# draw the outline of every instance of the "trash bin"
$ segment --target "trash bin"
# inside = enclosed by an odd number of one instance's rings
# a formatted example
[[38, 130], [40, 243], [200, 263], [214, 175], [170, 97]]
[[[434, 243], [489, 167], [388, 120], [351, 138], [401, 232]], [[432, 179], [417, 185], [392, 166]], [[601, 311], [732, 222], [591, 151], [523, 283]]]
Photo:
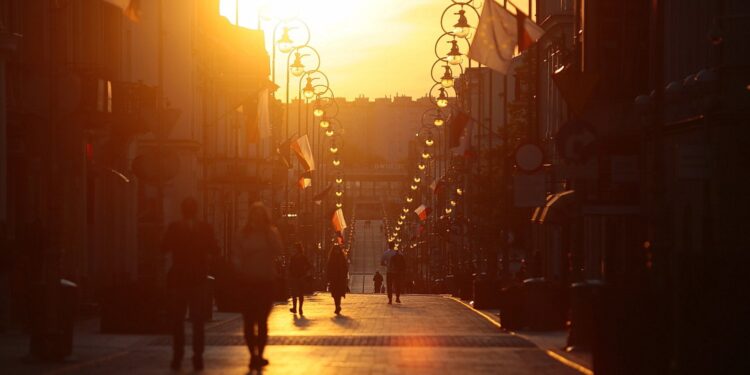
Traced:
[[500, 311], [500, 321], [502, 326], [507, 329], [521, 329], [524, 325], [522, 310], [523, 302], [523, 289], [521, 285], [512, 285], [502, 289], [500, 293], [499, 303]]
[[50, 307], [44, 302], [52, 300], [48, 296], [49, 291], [44, 284], [38, 284], [34, 286], [34, 292], [37, 303], [32, 310], [32, 329], [30, 341], [30, 354], [36, 358], [49, 361], [60, 361], [72, 354], [74, 332], [78, 306], [78, 285], [66, 279], [60, 279], [54, 299], [56, 306], [54, 315], [48, 315], [47, 312]]
[[567, 311], [565, 294], [566, 292], [562, 287], [549, 282], [542, 278], [532, 278], [524, 280], [523, 285], [524, 292], [523, 303], [523, 308], [526, 326], [531, 329], [536, 330], [554, 330], [564, 328], [566, 311]]
[[455, 276], [452, 274], [446, 275], [445, 282], [448, 291], [451, 295], [453, 297], [459, 297], [458, 288], [456, 282]]
[[600, 280], [588, 280], [583, 282], [573, 283], [570, 287], [570, 319], [571, 323], [568, 336], [567, 343], [567, 347], [592, 347], [595, 326], [594, 321], [594, 301], [595, 295], [601, 291], [603, 284]]
[[493, 309], [498, 308], [498, 296], [495, 287], [495, 283], [485, 272], [476, 276], [473, 282], [473, 307], [477, 309]]

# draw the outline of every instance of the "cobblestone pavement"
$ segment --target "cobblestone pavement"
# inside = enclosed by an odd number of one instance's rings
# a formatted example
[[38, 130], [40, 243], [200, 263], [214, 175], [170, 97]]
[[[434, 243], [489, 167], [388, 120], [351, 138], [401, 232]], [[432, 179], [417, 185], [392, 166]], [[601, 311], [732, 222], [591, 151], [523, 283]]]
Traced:
[[[270, 318], [271, 345], [267, 349], [267, 356], [271, 363], [263, 373], [270, 374], [573, 374], [577, 372], [553, 359], [527, 341], [502, 332], [484, 318], [457, 302], [441, 296], [404, 296], [401, 304], [387, 305], [385, 295], [349, 295], [344, 302], [342, 316], [334, 317], [332, 299], [326, 294], [312, 296], [305, 302], [305, 317], [289, 313], [287, 305], [276, 306]], [[143, 336], [108, 353], [82, 354], [79, 360], [52, 368], [46, 367], [40, 374], [169, 374], [168, 365], [171, 354], [169, 338], [164, 336]], [[238, 316], [231, 316], [208, 329], [205, 357], [205, 374], [246, 374], [249, 357], [241, 339], [241, 322]], [[190, 360], [185, 358], [182, 373], [191, 373]]]

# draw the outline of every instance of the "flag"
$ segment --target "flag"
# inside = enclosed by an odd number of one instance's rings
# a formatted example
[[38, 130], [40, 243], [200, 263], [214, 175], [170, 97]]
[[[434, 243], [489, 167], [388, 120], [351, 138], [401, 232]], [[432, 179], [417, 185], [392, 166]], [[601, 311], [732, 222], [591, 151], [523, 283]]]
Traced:
[[139, 22], [141, 14], [140, 0], [104, 0], [107, 2], [123, 10], [123, 15], [129, 19], [133, 22]]
[[476, 34], [470, 45], [468, 56], [472, 59], [489, 67], [503, 74], [507, 74], [516, 46], [522, 51], [540, 38], [544, 30], [526, 17], [523, 13], [517, 10], [515, 15], [493, 0], [487, 0], [484, 5], [477, 28]]
[[463, 111], [459, 111], [456, 115], [452, 117], [448, 125], [449, 127], [449, 134], [448, 147], [453, 148], [460, 145], [460, 140], [466, 126], [469, 123], [470, 117], [467, 113]]
[[467, 126], [464, 127], [463, 132], [458, 143], [458, 145], [454, 150], [454, 155], [469, 157], [471, 154], [471, 141], [473, 133], [473, 127], [470, 122]]
[[317, 204], [320, 205], [324, 199], [325, 199], [332, 188], [332, 184], [329, 184], [328, 187], [317, 194], [313, 197], [313, 201]]
[[348, 228], [347, 227], [343, 211], [342, 209], [338, 209], [334, 211], [332, 218], [332, 224], [335, 231], [338, 232], [343, 233], [344, 229]]
[[313, 155], [311, 149], [310, 143], [307, 135], [302, 135], [304, 136], [300, 137], [290, 145], [291, 149], [295, 152], [299, 160], [305, 171], [309, 172], [315, 170], [314, 163]]
[[419, 219], [423, 221], [426, 220], [429, 213], [429, 209], [423, 204], [422, 204], [413, 211], [418, 215]]
[[311, 186], [312, 186], [312, 179], [306, 174], [304, 174], [299, 177], [298, 182], [299, 187], [303, 190]]
[[516, 12], [516, 19], [518, 40], [517, 44], [519, 54], [527, 49], [534, 43], [539, 40], [544, 33], [544, 29], [529, 19], [526, 14], [517, 9]]

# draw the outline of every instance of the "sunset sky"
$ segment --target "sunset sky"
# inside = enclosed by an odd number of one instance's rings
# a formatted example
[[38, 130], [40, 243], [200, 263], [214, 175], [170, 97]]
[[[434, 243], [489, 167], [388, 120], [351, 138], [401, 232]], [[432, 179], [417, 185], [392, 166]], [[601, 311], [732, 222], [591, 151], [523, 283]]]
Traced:
[[[431, 86], [430, 69], [435, 60], [434, 45], [437, 38], [441, 34], [440, 17], [445, 7], [451, 4], [449, 0], [227, 0], [221, 0], [221, 13], [234, 23], [236, 18], [236, 3], [239, 2], [239, 25], [255, 29], [258, 25], [258, 15], [261, 14], [261, 27], [267, 32], [267, 47], [270, 48], [271, 34], [278, 19], [297, 16], [308, 24], [311, 31], [310, 45], [319, 51], [322, 61], [321, 70], [329, 76], [332, 88], [337, 96], [352, 98], [363, 94], [371, 98], [397, 94], [418, 97], [424, 96]], [[277, 83], [283, 86], [285, 79], [285, 59], [277, 57]], [[454, 23], [456, 16], [450, 15], [447, 20]], [[470, 22], [476, 26], [476, 18], [470, 18]]]

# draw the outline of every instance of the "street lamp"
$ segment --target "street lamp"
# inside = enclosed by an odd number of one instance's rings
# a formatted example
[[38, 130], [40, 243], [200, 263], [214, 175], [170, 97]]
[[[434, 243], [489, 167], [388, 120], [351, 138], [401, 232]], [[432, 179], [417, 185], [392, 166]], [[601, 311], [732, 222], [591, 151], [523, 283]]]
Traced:
[[413, 180], [415, 183], [419, 183], [421, 182], [421, 178], [419, 176], [415, 176], [413, 179]]
[[431, 156], [431, 154], [430, 153], [425, 151], [426, 152], [423, 152], [421, 156], [422, 156], [422, 158], [426, 160], [430, 158]]
[[299, 52], [295, 52], [294, 55], [294, 61], [290, 66], [290, 71], [294, 76], [298, 77], [302, 75], [305, 71], [305, 66], [302, 62], [302, 57], [307, 56], [306, 54], [304, 55]]
[[452, 40], [447, 42], [451, 44], [451, 48], [447, 55], [447, 59], [449, 64], [454, 65], [460, 65], [463, 61], [463, 56], [459, 48], [457, 40]]
[[471, 28], [465, 15], [466, 12], [462, 9], [457, 12], [453, 14], [460, 16], [457, 23], [453, 25], [452, 35], [460, 38], [464, 38], [468, 36], [470, 32]]
[[335, 183], [338, 184], [342, 184], [343, 182], [343, 178], [339, 177], [338, 176], [335, 180]]
[[285, 54], [290, 52], [294, 47], [293, 41], [290, 37], [289, 32], [292, 29], [289, 27], [283, 27], [282, 35], [276, 42], [279, 51]]
[[315, 95], [315, 90], [312, 84], [313, 80], [317, 79], [309, 76], [305, 78], [307, 82], [303, 90], [303, 95], [308, 99], [312, 99]]
[[448, 106], [448, 98], [447, 93], [445, 88], [441, 87], [439, 90], [440, 92], [436, 100], [436, 105], [440, 108], [444, 108]]
[[321, 107], [319, 102], [316, 102], [316, 105], [314, 109], [313, 110], [313, 115], [316, 117], [323, 117], [325, 114], [325, 110]]
[[336, 158], [334, 158], [332, 162], [333, 165], [337, 167], [340, 166], [341, 162], [340, 159]]
[[416, 191], [418, 189], [418, 185], [413, 184], [410, 186], [411, 190]]
[[436, 117], [433, 121], [433, 125], [437, 127], [439, 127], [443, 126], [445, 122], [443, 118], [441, 117]]
[[454, 83], [454, 79], [452, 71], [449, 65], [445, 65], [444, 68], [445, 70], [443, 75], [441, 78], [441, 83], [442, 87], [447, 88], [453, 87], [455, 82]]
[[338, 197], [339, 197], [343, 196], [343, 192], [341, 191], [336, 191], [335, 195]]
[[407, 203], [411, 203], [413, 202], [413, 198], [411, 197], [407, 197], [406, 200]]
[[[330, 122], [328, 119], [324, 118], [319, 122], [319, 126], [323, 129], [328, 129], [330, 126]], [[333, 135], [332, 133], [331, 135]]]
[[334, 131], [332, 129], [328, 129], [325, 131], [325, 135], [328, 137], [332, 137], [334, 135]]
[[417, 167], [420, 171], [424, 171], [426, 168], [426, 164], [425, 164], [422, 162], [420, 162]]
[[456, 194], [460, 196], [462, 196], [464, 192], [464, 190], [462, 188], [458, 187], [456, 189]]

